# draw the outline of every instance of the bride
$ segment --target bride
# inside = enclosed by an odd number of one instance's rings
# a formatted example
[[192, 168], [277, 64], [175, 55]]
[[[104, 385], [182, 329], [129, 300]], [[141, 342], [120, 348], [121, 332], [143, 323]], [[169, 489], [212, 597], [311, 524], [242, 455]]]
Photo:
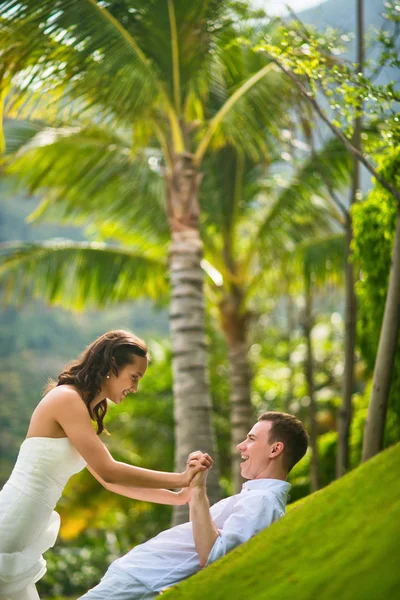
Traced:
[[[96, 340], [58, 376], [58, 383], [52, 382], [33, 413], [26, 437], [21, 446], [16, 463], [9, 479], [0, 493], [0, 600], [39, 600], [35, 584], [46, 572], [46, 563], [41, 554], [55, 544], [61, 520], [54, 509], [69, 478], [85, 467], [109, 490], [134, 498], [172, 504], [182, 504], [188, 500], [187, 491], [175, 492], [163, 488], [186, 488], [195, 474], [211, 465], [212, 461], [209, 455], [198, 453], [201, 458], [190, 460], [184, 473], [167, 473], [140, 468], [116, 461], [98, 437], [105, 429], [103, 422], [107, 409], [107, 399], [119, 405], [129, 393], [135, 393], [148, 365], [149, 355], [146, 344], [131, 333], [121, 330], [107, 332]], [[97, 424], [97, 435], [93, 428], [92, 421]]]

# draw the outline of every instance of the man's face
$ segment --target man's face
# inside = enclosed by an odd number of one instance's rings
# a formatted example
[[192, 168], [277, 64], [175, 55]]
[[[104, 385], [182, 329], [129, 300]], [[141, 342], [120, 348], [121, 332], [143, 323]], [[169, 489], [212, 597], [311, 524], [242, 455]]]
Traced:
[[243, 442], [237, 445], [237, 448], [240, 452], [243, 460], [241, 464], [241, 474], [246, 479], [253, 479], [262, 478], [270, 462], [270, 456], [273, 444], [269, 444], [269, 435], [273, 422], [265, 420], [257, 422], [252, 428]]

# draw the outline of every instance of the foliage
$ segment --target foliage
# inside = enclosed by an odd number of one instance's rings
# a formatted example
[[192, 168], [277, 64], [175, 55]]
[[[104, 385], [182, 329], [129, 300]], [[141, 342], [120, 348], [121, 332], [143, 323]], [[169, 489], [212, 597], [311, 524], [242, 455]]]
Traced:
[[[329, 114], [329, 120], [350, 141], [353, 133], [354, 117], [362, 114], [365, 124], [379, 126], [380, 138], [364, 136], [363, 144], [370, 151], [398, 145], [400, 134], [400, 121], [398, 115], [397, 104], [400, 99], [400, 94], [395, 81], [377, 84], [375, 80], [383, 68], [396, 68], [400, 67], [399, 54], [399, 29], [400, 15], [397, 1], [385, 2], [385, 25], [376, 32], [374, 42], [379, 48], [377, 61], [368, 60], [361, 70], [359, 65], [353, 63], [344, 57], [350, 37], [330, 28], [322, 34], [296, 18], [290, 23], [281, 23], [282, 36], [274, 39], [269, 35], [255, 50], [264, 52], [298, 83], [299, 89], [317, 104], [325, 115]], [[322, 109], [321, 95], [326, 97], [328, 112]]]
[[[397, 203], [393, 196], [377, 182], [365, 202], [355, 205], [352, 212], [353, 218], [354, 236], [353, 245], [354, 259], [359, 265], [361, 272], [361, 276], [356, 288], [359, 302], [359, 309], [358, 332], [360, 349], [371, 373], [374, 366], [387, 292], [392, 250], [398, 212]], [[394, 185], [400, 187], [400, 152], [399, 148], [388, 149], [379, 159], [379, 169], [386, 179], [393, 181]], [[400, 404], [399, 400], [400, 384], [400, 355], [398, 347], [389, 402], [400, 418]]]
[[[58, 2], [56, 11], [53, 3], [44, 0], [40, 2], [5, 0], [0, 3], [0, 9], [4, 30], [4, 79], [15, 86], [6, 102], [8, 116], [35, 114], [36, 119], [49, 120], [57, 127], [66, 122], [77, 125], [102, 121], [129, 136], [133, 128], [132, 157], [139, 148], [159, 146], [166, 166], [170, 166], [175, 153], [197, 150], [195, 162], [199, 164], [210, 143], [215, 147], [226, 141], [259, 156], [266, 149], [261, 133], [268, 119], [262, 100], [268, 96], [269, 103], [282, 113], [282, 85], [288, 87], [266, 62], [248, 49], [248, 41], [253, 44], [260, 40], [259, 29], [250, 18], [258, 16], [246, 2], [229, 0], [191, 3], [156, 0], [149, 2], [111, 1], [104, 3], [74, 1]], [[44, 93], [52, 100], [52, 112], [46, 110], [40, 96]], [[270, 118], [269, 127], [276, 129], [276, 121]], [[7, 44], [12, 38], [14, 42], [11, 49]], [[60, 128], [68, 136], [72, 131]], [[21, 103], [21, 91], [25, 100]]]
[[[292, 314], [288, 320], [288, 297], [282, 296], [271, 310], [260, 318], [255, 327], [254, 342], [250, 350], [250, 354], [255, 372], [252, 397], [253, 403], [259, 412], [270, 410], [281, 410], [295, 414], [308, 425], [309, 421], [309, 400], [304, 369], [306, 346], [302, 326], [303, 308], [300, 297], [293, 298]], [[335, 479], [336, 422], [341, 392], [341, 379], [343, 371], [343, 335], [344, 323], [341, 315], [337, 310], [340, 306], [339, 291], [332, 287], [330, 293], [325, 290], [317, 296], [315, 306], [315, 323], [312, 333], [312, 339], [314, 354], [314, 371], [315, 393], [317, 404], [317, 421], [319, 450], [321, 461], [321, 483], [326, 485]], [[296, 500], [310, 492], [309, 454], [305, 459], [295, 466], [289, 477], [292, 484], [291, 501]], [[356, 381], [357, 389], [362, 390], [361, 372], [358, 368], [359, 376]]]
[[[239, 310], [244, 314], [251, 310], [254, 298], [265, 286], [277, 259], [291, 252], [297, 245], [337, 230], [337, 215], [330, 205], [327, 180], [335, 191], [342, 190], [348, 182], [351, 165], [350, 155], [337, 140], [330, 139], [316, 152], [310, 152], [310, 147], [297, 152], [295, 146], [296, 127], [289, 134], [290, 142], [272, 139], [273, 149], [268, 157], [256, 163], [243, 153], [237, 153], [228, 146], [209, 157], [205, 164], [208, 174], [200, 193], [202, 227], [201, 231], [204, 242], [205, 257], [214, 269], [207, 281], [210, 297], [215, 308], [223, 298], [235, 292], [242, 300]], [[283, 164], [282, 155], [288, 159], [288, 164]], [[213, 273], [219, 276], [213, 279]]]
[[[363, 439], [365, 423], [367, 418], [368, 408], [372, 386], [372, 380], [369, 380], [363, 392], [355, 394], [353, 398], [353, 417], [351, 425], [350, 442], [350, 461], [352, 467], [356, 467], [361, 461]], [[400, 438], [400, 421], [395, 409], [397, 407], [389, 406], [386, 419], [384, 442], [384, 447], [386, 448], [396, 443]]]
[[165, 599], [187, 600], [238, 598], [296, 600], [322, 599], [364, 600], [368, 598], [395, 598], [400, 581], [397, 559], [400, 548], [397, 529], [392, 525], [400, 519], [400, 487], [398, 475], [400, 460], [400, 445], [397, 444], [327, 487], [294, 506], [283, 519], [211, 566], [166, 593]]
[[46, 553], [47, 571], [45, 578], [40, 581], [37, 586], [41, 596], [46, 598], [61, 595], [70, 595], [74, 598], [79, 594], [95, 586], [104, 574], [114, 557], [105, 539], [100, 535], [89, 534], [79, 540], [79, 546], [60, 544]]

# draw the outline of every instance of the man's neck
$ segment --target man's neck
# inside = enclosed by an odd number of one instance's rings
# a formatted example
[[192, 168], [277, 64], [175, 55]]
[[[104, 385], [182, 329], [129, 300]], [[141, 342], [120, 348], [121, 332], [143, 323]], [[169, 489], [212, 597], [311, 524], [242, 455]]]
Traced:
[[271, 464], [259, 474], [254, 479], [274, 479], [286, 481], [288, 473], [278, 465]]

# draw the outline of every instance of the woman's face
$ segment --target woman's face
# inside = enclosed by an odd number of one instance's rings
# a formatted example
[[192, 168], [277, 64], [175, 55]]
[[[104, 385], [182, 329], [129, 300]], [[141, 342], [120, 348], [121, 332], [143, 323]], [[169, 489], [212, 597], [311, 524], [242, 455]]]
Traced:
[[105, 380], [104, 390], [106, 397], [116, 404], [120, 404], [127, 394], [137, 392], [139, 381], [144, 375], [147, 369], [148, 363], [146, 358], [135, 355], [132, 363], [131, 363], [119, 368], [117, 377], [112, 371], [109, 375], [109, 379]]

